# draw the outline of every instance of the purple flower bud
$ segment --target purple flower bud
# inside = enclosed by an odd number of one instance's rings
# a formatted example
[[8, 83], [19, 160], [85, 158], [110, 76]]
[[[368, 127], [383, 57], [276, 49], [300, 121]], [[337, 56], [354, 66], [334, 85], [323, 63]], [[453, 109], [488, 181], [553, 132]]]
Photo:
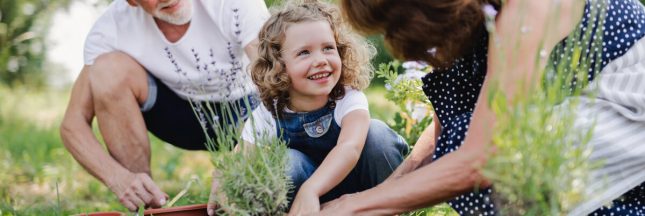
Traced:
[[483, 11], [486, 17], [492, 18], [496, 17], [496, 16], [498, 12], [491, 4], [485, 4], [482, 8]]

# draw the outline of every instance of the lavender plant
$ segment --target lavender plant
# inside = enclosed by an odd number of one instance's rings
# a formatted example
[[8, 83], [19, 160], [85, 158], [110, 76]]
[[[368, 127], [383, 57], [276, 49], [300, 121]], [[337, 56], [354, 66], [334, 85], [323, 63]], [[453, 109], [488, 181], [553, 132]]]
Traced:
[[[258, 146], [238, 144], [241, 140], [242, 128], [244, 119], [239, 117], [246, 115], [252, 111], [249, 99], [244, 99], [242, 103], [224, 103], [219, 109], [208, 104], [204, 105], [192, 103], [196, 114], [202, 121], [214, 128], [216, 137], [208, 137], [207, 146], [212, 156], [212, 162], [219, 175], [218, 179], [220, 184], [218, 190], [219, 194], [211, 194], [215, 199], [219, 208], [217, 213], [221, 215], [280, 215], [286, 213], [288, 201], [287, 193], [292, 187], [286, 175], [287, 151], [286, 143], [277, 137], [268, 134], [254, 133]], [[255, 120], [250, 115], [250, 121]], [[204, 126], [204, 133], [208, 135]]]

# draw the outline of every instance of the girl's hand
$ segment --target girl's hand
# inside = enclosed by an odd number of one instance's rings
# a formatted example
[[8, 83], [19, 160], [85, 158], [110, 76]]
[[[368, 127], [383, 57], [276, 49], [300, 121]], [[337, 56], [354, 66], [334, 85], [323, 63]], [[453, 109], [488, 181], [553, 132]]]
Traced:
[[308, 215], [316, 213], [320, 211], [320, 207], [319, 196], [314, 192], [303, 187], [298, 192], [295, 198], [290, 211], [288, 215], [291, 216], [304, 215]]

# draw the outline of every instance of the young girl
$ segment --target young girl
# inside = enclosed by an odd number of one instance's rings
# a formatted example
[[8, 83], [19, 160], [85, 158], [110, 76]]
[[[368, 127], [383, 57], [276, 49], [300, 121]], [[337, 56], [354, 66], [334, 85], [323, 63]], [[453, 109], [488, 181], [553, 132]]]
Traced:
[[242, 138], [248, 143], [255, 143], [254, 133], [268, 134], [280, 137], [288, 143], [289, 151], [288, 175], [295, 185], [295, 192], [289, 195], [292, 200], [290, 215], [299, 215], [319, 211], [321, 203], [348, 193], [354, 193], [374, 187], [385, 179], [400, 163], [409, 149], [402, 138], [380, 121], [370, 119], [366, 97], [360, 90], [368, 87], [372, 70], [369, 61], [374, 49], [355, 34], [347, 30], [341, 21], [338, 9], [329, 4], [315, 1], [310, 1], [303, 3], [288, 3], [282, 10], [276, 11], [263, 27], [259, 35], [259, 59], [252, 65], [252, 78], [259, 88], [263, 104], [253, 112], [253, 119], [246, 122]]

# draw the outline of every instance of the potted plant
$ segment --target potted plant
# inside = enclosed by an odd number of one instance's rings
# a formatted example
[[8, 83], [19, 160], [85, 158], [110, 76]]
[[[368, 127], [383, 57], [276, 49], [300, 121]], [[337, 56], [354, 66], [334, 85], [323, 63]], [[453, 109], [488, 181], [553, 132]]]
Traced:
[[[221, 215], [278, 215], [285, 214], [288, 206], [287, 193], [291, 188], [291, 184], [286, 174], [287, 158], [287, 144], [277, 137], [267, 134], [255, 133], [255, 139], [259, 145], [253, 145], [237, 144], [241, 139], [244, 118], [237, 118], [241, 116], [248, 116], [250, 121], [254, 120], [250, 114], [252, 110], [251, 101], [247, 97], [241, 104], [235, 103], [223, 103], [219, 108], [204, 106], [193, 102], [193, 107], [200, 122], [209, 123], [216, 133], [217, 137], [208, 137], [207, 146], [211, 154], [211, 160], [218, 174], [219, 187], [217, 195], [212, 194], [218, 206], [217, 213]], [[226, 121], [231, 124], [219, 124]]]

